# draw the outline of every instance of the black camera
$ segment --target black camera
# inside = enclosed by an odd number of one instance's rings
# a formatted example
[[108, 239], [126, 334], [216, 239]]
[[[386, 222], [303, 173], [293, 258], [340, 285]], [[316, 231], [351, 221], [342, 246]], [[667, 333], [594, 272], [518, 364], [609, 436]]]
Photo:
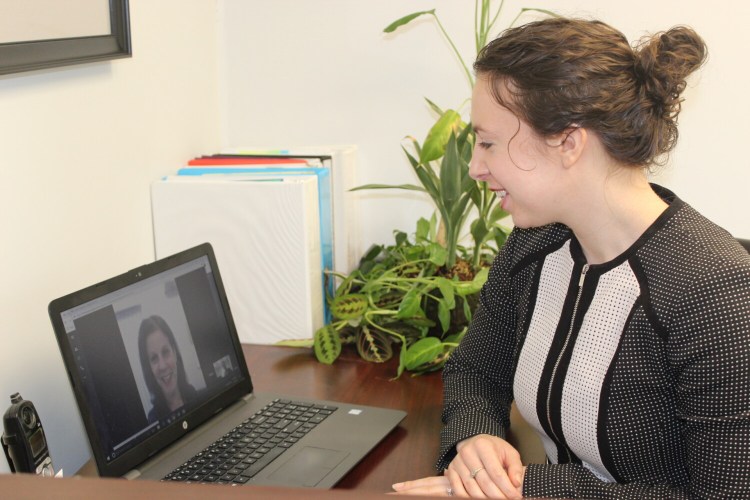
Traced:
[[54, 471], [41, 422], [32, 402], [23, 399], [19, 393], [11, 395], [11, 405], [5, 413], [3, 418], [4, 430], [2, 441], [3, 448], [12, 472], [27, 472], [34, 473], [44, 476], [54, 476]]

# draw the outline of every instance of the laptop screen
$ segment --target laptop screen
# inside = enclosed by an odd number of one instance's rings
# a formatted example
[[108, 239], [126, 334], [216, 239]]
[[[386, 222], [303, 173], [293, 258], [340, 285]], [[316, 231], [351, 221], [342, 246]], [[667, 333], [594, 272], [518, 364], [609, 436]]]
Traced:
[[230, 315], [211, 247], [205, 244], [54, 301], [50, 305], [50, 314], [101, 475], [121, 475], [252, 389], [239, 342]]

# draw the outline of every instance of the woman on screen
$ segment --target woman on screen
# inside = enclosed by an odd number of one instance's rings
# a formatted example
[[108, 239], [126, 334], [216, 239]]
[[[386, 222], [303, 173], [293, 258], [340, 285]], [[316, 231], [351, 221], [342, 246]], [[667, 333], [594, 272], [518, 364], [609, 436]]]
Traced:
[[145, 380], [150, 393], [153, 406], [147, 415], [150, 423], [164, 418], [193, 400], [197, 392], [193, 386], [188, 383], [181, 355], [174, 336], [169, 326], [162, 317], [155, 315], [143, 320], [139, 330], [138, 344], [141, 364]]

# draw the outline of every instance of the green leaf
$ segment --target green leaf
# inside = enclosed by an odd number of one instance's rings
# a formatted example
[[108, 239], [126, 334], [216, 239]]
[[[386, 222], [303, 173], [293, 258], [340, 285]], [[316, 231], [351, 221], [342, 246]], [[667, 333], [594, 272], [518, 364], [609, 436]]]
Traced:
[[442, 201], [441, 200], [441, 195], [438, 186], [439, 179], [435, 176], [433, 172], [427, 168], [419, 166], [415, 168], [415, 172], [422, 183], [425, 191], [429, 194], [439, 209], [441, 208]]
[[[419, 161], [407, 150], [402, 145], [402, 149], [406, 155], [412, 167], [415, 169], [419, 167]], [[419, 154], [420, 150], [418, 142], [414, 139], [412, 137], [412, 143]]]
[[484, 285], [487, 280], [489, 272], [489, 268], [484, 267], [476, 274], [472, 282], [476, 286], [480, 289]]
[[327, 325], [315, 331], [314, 338], [314, 352], [319, 362], [330, 365], [339, 357], [342, 347], [338, 333], [331, 325]]
[[406, 358], [407, 348], [405, 344], [403, 344], [400, 350], [399, 361], [399, 365], [397, 371], [396, 377], [394, 378], [399, 378], [405, 369], [406, 367]]
[[445, 300], [438, 300], [438, 318], [440, 322], [443, 333], [447, 332], [450, 326], [450, 321], [451, 317], [450, 310], [446, 304]]
[[367, 361], [378, 363], [382, 363], [387, 361], [391, 358], [393, 353], [390, 339], [385, 333], [378, 330], [371, 330], [365, 325], [359, 333], [356, 343], [357, 350], [361, 357]]
[[462, 330], [456, 333], [450, 335], [444, 338], [443, 341], [445, 343], [458, 343], [462, 340], [465, 335], [465, 334], [468, 329], [469, 328], [465, 327]]
[[467, 191], [473, 203], [481, 213], [483, 203], [482, 190], [479, 188], [477, 183], [475, 182], [473, 186]]
[[421, 299], [421, 294], [418, 288], [415, 287], [407, 292], [401, 302], [396, 317], [400, 319], [418, 316], [421, 311], [420, 303]]
[[400, 303], [402, 299], [402, 295], [398, 292], [394, 291], [387, 291], [379, 295], [375, 301], [376, 308], [385, 309], [396, 309]]
[[351, 288], [352, 282], [356, 273], [356, 269], [352, 274], [348, 275], [335, 290], [335, 296], [343, 295], [347, 294]]
[[468, 214], [470, 207], [467, 210], [467, 205], [469, 204], [470, 198], [469, 193], [464, 193], [461, 197], [451, 208], [450, 217], [451, 225], [458, 231], [463, 220]]
[[432, 361], [443, 352], [442, 342], [437, 337], [426, 337], [416, 342], [406, 350], [404, 365], [407, 370], [413, 370], [424, 364], [428, 363]]
[[488, 268], [482, 268], [475, 276], [471, 282], [459, 282], [454, 285], [456, 289], [456, 294], [463, 297], [479, 292], [486, 281], [488, 276], [489, 270]]
[[467, 160], [470, 160], [473, 150], [475, 139], [474, 129], [470, 122], [467, 124], [463, 124], [461, 131], [457, 138], [458, 149], [461, 153], [461, 156]]
[[496, 244], [499, 250], [505, 243], [508, 237], [508, 234], [503, 228], [497, 227], [493, 228], [493, 232], [494, 240]]
[[461, 166], [462, 170], [462, 179], [461, 188], [463, 192], [468, 194], [474, 201], [477, 206], [480, 206], [481, 200], [478, 203], [474, 197], [480, 196], [479, 193], [480, 191], [478, 182], [471, 177], [468, 172], [468, 164], [461, 160], [462, 164]]
[[437, 236], [437, 230], [438, 226], [437, 221], [437, 215], [434, 211], [430, 219], [430, 239], [431, 241], [435, 241]]
[[[415, 261], [424, 259], [426, 253], [424, 247], [420, 246], [410, 246], [404, 249], [404, 256], [407, 261]], [[416, 275], [420, 274], [421, 270], [421, 266], [417, 264], [412, 265], [404, 268], [403, 274], [411, 274]]]
[[[439, 181], [437, 174], [427, 165], [421, 164], [419, 160], [409, 153], [409, 152], [406, 148], [402, 146], [402, 149], [407, 156], [414, 171], [419, 177], [425, 189], [434, 199], [437, 191], [436, 187], [431, 188], [431, 186], [436, 186]], [[417, 140], [412, 137], [409, 137], [419, 157], [421, 157], [422, 151]], [[424, 175], [428, 179], [422, 179]]]
[[[383, 246], [381, 245], [374, 244], [370, 246], [370, 247], [362, 258], [360, 262], [365, 261], [374, 261], [383, 251]], [[351, 276], [346, 279], [353, 278]]]
[[451, 309], [455, 308], [455, 299], [454, 286], [452, 282], [446, 278], [440, 277], [436, 279], [438, 287], [445, 302], [447, 307]]
[[461, 117], [455, 110], [447, 110], [444, 113], [433, 126], [425, 139], [420, 157], [420, 163], [424, 165], [443, 156], [445, 149], [450, 137], [459, 126], [461, 122]]
[[430, 243], [430, 254], [429, 261], [438, 266], [443, 266], [447, 261], [447, 249], [437, 243]]
[[389, 25], [383, 30], [385, 33], [389, 33], [393, 32], [400, 27], [407, 24], [413, 20], [423, 15], [434, 15], [435, 9], [427, 11], [416, 12], [403, 17], [395, 21]]
[[436, 104], [426, 97], [425, 99], [430, 107], [436, 114], [440, 116], [444, 114], [444, 110], [443, 110]]
[[466, 318], [467, 322], [471, 322], [472, 317], [472, 313], [471, 308], [468, 301], [464, 299], [462, 302], [463, 302], [463, 307], [464, 315]]
[[476, 246], [480, 246], [484, 241], [489, 232], [486, 224], [484, 220], [479, 218], [472, 222], [471, 227], [471, 233], [474, 240]]
[[[421, 154], [421, 147], [418, 141], [412, 136], [406, 136], [405, 138], [410, 140], [416, 152], [418, 158]], [[415, 158], [402, 146], [402, 150], [404, 150], [409, 158], [413, 166], [419, 165], [419, 161]]]
[[[459, 198], [461, 194], [461, 181], [462, 177], [461, 166], [456, 145], [455, 135], [450, 132], [445, 150], [445, 154], [442, 160], [440, 171], [441, 194], [445, 207], [450, 210]], [[452, 218], [455, 227], [456, 220]]]
[[417, 222], [417, 227], [415, 235], [415, 240], [418, 242], [429, 241], [430, 222], [426, 218], [421, 217]]
[[348, 320], [355, 319], [362, 316], [367, 311], [368, 305], [368, 300], [366, 296], [362, 294], [349, 294], [335, 297], [331, 303], [331, 313], [337, 318], [344, 320]]
[[504, 218], [509, 215], [502, 207], [501, 203], [497, 202], [493, 208], [489, 216], [489, 223], [492, 224]]
[[408, 242], [408, 236], [405, 232], [396, 230], [395, 232], [394, 230], [394, 235], [395, 241], [397, 246], [402, 246], [406, 243]]
[[426, 330], [435, 326], [435, 322], [426, 317], [422, 316], [413, 316], [415, 317], [404, 318], [403, 321], [408, 324], [417, 328]]

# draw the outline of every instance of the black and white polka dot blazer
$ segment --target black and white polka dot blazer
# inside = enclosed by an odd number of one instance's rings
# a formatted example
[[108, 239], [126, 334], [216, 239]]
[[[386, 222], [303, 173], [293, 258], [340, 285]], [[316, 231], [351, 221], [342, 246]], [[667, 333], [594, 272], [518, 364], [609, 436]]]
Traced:
[[503, 435], [509, 423], [509, 404], [514, 400], [526, 420], [540, 435], [550, 463], [528, 466], [522, 490], [525, 496], [575, 498], [750, 498], [750, 256], [727, 232], [712, 223], [667, 190], [653, 186], [670, 206], [630, 249], [611, 262], [589, 266], [570, 230], [560, 225], [514, 231], [494, 264], [469, 331], [444, 368], [445, 399], [443, 417], [444, 423], [438, 469], [445, 469], [455, 454], [454, 444], [477, 433]]

